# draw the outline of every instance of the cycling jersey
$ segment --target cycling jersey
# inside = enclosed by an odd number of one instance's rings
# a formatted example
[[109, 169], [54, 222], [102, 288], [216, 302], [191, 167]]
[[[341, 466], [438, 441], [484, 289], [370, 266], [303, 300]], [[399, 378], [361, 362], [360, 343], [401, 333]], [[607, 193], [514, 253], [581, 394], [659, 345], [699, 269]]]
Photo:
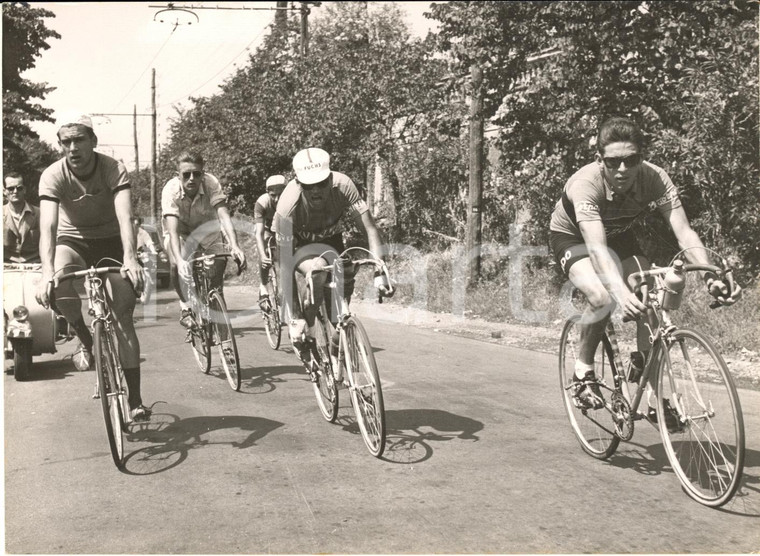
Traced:
[[577, 223], [585, 221], [602, 221], [607, 237], [611, 238], [621, 234], [632, 227], [636, 220], [649, 212], [657, 210], [664, 215], [681, 206], [677, 190], [664, 170], [648, 162], [642, 162], [634, 183], [626, 193], [614, 193], [605, 182], [599, 164], [595, 162], [585, 166], [576, 172], [567, 182], [553, 212], [549, 230], [583, 238]]
[[267, 192], [258, 198], [254, 207], [254, 222], [257, 223], [263, 224], [266, 231], [271, 231], [274, 217], [276, 210], [276, 205], [271, 197]]
[[51, 200], [59, 204], [59, 219], [57, 232], [58, 237], [65, 236], [83, 239], [98, 239], [121, 235], [114, 204], [114, 193], [131, 186], [126, 168], [121, 162], [100, 153], [93, 153], [95, 157], [95, 167], [87, 177], [79, 178], [73, 174], [64, 158], [49, 166], [42, 174], [39, 185], [39, 199]]
[[279, 200], [272, 228], [280, 237], [289, 229], [281, 223], [289, 219], [292, 224], [293, 239], [296, 246], [312, 243], [322, 242], [343, 232], [342, 216], [350, 210], [360, 215], [368, 211], [368, 206], [361, 197], [353, 181], [343, 173], [332, 171], [324, 205], [317, 209], [309, 206], [306, 198], [302, 193], [301, 186], [294, 180], [288, 183]]
[[[226, 197], [217, 178], [210, 174], [204, 173], [203, 180], [195, 196], [191, 198], [185, 194], [179, 177], [175, 177], [168, 181], [163, 189], [161, 204], [163, 217], [174, 216], [178, 218], [178, 233], [181, 238], [186, 238], [203, 225], [204, 234], [202, 238], [196, 238], [204, 249], [216, 244], [222, 243], [222, 230], [217, 214], [217, 206], [226, 201]], [[164, 231], [164, 243], [168, 244], [169, 231], [165, 226]]]

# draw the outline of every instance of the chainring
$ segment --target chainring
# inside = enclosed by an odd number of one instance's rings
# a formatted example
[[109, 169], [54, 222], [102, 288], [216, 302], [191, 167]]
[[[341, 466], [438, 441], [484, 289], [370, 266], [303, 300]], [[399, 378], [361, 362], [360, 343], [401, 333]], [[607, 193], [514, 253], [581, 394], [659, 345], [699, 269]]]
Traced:
[[615, 433], [621, 440], [626, 441], [630, 440], [633, 436], [634, 430], [634, 422], [630, 405], [621, 393], [616, 391], [612, 395], [610, 404], [615, 422]]

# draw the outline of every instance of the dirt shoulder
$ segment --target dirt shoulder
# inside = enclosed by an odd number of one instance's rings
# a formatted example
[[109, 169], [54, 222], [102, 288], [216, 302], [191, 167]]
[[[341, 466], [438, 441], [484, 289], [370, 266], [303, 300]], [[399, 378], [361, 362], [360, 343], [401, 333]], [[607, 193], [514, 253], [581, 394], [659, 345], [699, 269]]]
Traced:
[[[549, 326], [490, 322], [479, 318], [461, 317], [446, 313], [436, 313], [388, 302], [381, 304], [364, 300], [354, 300], [351, 306], [356, 313], [380, 320], [430, 329], [443, 334], [451, 334], [497, 344], [510, 346], [550, 354], [556, 354], [563, 322], [559, 321], [554, 322]], [[760, 354], [744, 349], [739, 353], [723, 355], [738, 386], [760, 391]]]

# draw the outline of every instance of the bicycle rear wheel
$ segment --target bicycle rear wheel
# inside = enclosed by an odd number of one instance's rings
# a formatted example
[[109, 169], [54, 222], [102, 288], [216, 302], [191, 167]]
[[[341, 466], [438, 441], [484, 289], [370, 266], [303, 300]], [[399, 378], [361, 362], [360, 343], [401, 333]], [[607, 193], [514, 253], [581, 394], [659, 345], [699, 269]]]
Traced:
[[279, 292], [276, 272], [272, 266], [269, 271], [269, 281], [267, 285], [267, 289], [269, 294], [270, 308], [269, 313], [264, 313], [265, 328], [269, 345], [272, 349], [277, 350], [281, 342], [282, 326], [280, 316], [280, 309]]
[[[745, 453], [745, 435], [740, 401], [727, 365], [711, 341], [695, 330], [680, 329], [673, 332], [667, 356], [662, 358], [658, 380], [657, 412], [660, 431], [664, 447], [675, 474], [690, 497], [706, 506], [719, 507], [732, 498], [739, 486], [742, 477]], [[665, 401], [673, 409], [668, 410]], [[669, 419], [665, 412], [672, 414]]]
[[[210, 341], [212, 332], [210, 323], [201, 322], [190, 331], [190, 345], [193, 351], [193, 355], [200, 370], [207, 374], [210, 372], [211, 362]], [[202, 320], [199, 315], [197, 320]]]
[[229, 316], [224, 298], [220, 292], [212, 291], [209, 297], [209, 306], [212, 323], [214, 343], [218, 348], [220, 358], [230, 387], [235, 391], [239, 391], [241, 384], [240, 364], [238, 354], [238, 350], [232, 325]]
[[122, 469], [124, 458], [124, 442], [123, 433], [126, 428], [126, 422], [127, 392], [122, 383], [117, 360], [118, 356], [116, 340], [106, 329], [103, 321], [97, 321], [94, 326], [93, 347], [98, 384], [98, 390], [104, 417], [106, 431], [113, 460], [118, 469]]
[[[620, 439], [615, 432], [615, 422], [611, 413], [606, 406], [596, 410], [582, 406], [574, 395], [573, 381], [576, 360], [579, 350], [580, 314], [567, 320], [562, 331], [559, 354], [559, 372], [560, 384], [564, 405], [573, 430], [583, 450], [596, 459], [605, 459], [611, 456], [618, 447]], [[595, 356], [595, 372], [598, 380], [614, 385], [616, 372], [610, 344], [605, 333]]]
[[385, 414], [381, 383], [372, 347], [362, 324], [357, 318], [352, 316], [347, 321], [343, 331], [344, 337], [345, 362], [350, 384], [350, 395], [362, 436], [367, 447], [372, 455], [378, 457], [383, 453], [386, 439]]
[[331, 365], [329, 349], [330, 327], [326, 326], [324, 317], [321, 312], [317, 316], [313, 330], [317, 353], [312, 355], [316, 364], [317, 373], [316, 382], [312, 383], [317, 402], [323, 417], [329, 422], [334, 422], [338, 413], [339, 398], [337, 386], [334, 381], [333, 370]]

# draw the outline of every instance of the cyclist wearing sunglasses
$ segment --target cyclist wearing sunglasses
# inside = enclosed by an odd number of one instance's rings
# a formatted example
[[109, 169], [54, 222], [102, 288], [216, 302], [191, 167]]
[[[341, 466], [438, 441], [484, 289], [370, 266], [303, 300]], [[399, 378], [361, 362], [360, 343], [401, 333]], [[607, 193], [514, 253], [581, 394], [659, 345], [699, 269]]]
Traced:
[[[68, 114], [59, 120], [58, 138], [64, 157], [47, 168], [42, 174], [39, 185], [40, 207], [40, 253], [42, 265], [42, 275], [36, 296], [37, 301], [47, 309], [50, 305], [47, 288], [50, 281], [62, 271], [67, 272], [98, 266], [114, 266], [122, 263], [122, 274], [111, 274], [107, 278], [115, 318], [120, 357], [129, 391], [129, 402], [132, 420], [146, 420], [150, 415], [150, 410], [142, 404], [140, 392], [140, 346], [134, 326], [133, 314], [136, 302], [136, 293], [143, 289], [143, 274], [137, 258], [132, 211], [131, 188], [127, 171], [122, 163], [94, 150], [98, 143], [90, 116], [85, 114]], [[81, 344], [74, 355], [74, 364], [81, 372], [91, 367], [93, 338], [83, 318], [80, 298], [69, 281], [55, 288], [56, 306], [76, 331]]]
[[[217, 178], [204, 171], [205, 161], [199, 153], [185, 151], [177, 157], [177, 176], [167, 182], [162, 191], [162, 211], [165, 249], [171, 258], [173, 280], [180, 302], [180, 323], [187, 328], [193, 327], [194, 319], [184, 290], [192, 279], [192, 268], [187, 261], [200, 254], [219, 254], [227, 252], [224, 242], [223, 232], [229, 243], [231, 253], [242, 269], [245, 268], [245, 256], [238, 244], [227, 205], [227, 199]], [[226, 259], [216, 259], [214, 271], [211, 278], [213, 287], [222, 288]]]
[[269, 310], [269, 298], [267, 286], [269, 279], [269, 270], [272, 265], [272, 260], [268, 253], [267, 243], [272, 235], [272, 226], [277, 203], [286, 185], [286, 178], [281, 175], [273, 175], [266, 179], [266, 192], [257, 199], [254, 208], [254, 221], [255, 229], [254, 233], [259, 257], [259, 269], [260, 281], [259, 304], [263, 311]]
[[3, 241], [3, 256], [4, 262], [19, 263], [40, 263], [39, 248], [40, 235], [39, 226], [39, 208], [29, 204], [25, 199], [24, 185], [22, 176], [15, 172], [10, 172], [4, 176], [4, 187], [5, 197], [8, 201], [4, 208]]
[[[333, 262], [319, 256], [327, 250], [334, 251], [336, 256], [345, 250], [343, 238], [343, 215], [350, 215], [356, 227], [366, 236], [370, 251], [384, 259], [383, 240], [365, 201], [361, 197], [354, 183], [347, 175], [330, 170], [330, 156], [326, 151], [316, 148], [308, 148], [297, 153], [293, 160], [293, 168], [297, 177], [288, 183], [278, 203], [273, 226], [278, 242], [277, 256], [282, 267], [284, 304], [290, 308], [289, 336], [297, 355], [303, 360], [307, 355], [307, 346], [301, 341], [312, 342], [311, 328], [323, 298], [324, 274], [314, 276], [313, 304], [305, 307], [303, 313], [293, 297], [287, 295], [288, 291], [286, 276], [294, 276], [294, 270], [304, 277], [311, 268], [323, 267]], [[344, 290], [346, 299], [350, 299], [353, 289], [354, 270], [350, 264], [344, 266]], [[392, 287], [378, 276], [376, 283], [379, 294], [390, 297], [394, 293]], [[299, 283], [300, 299], [306, 299], [306, 283]]]
[[[575, 379], [578, 383], [577, 397], [586, 406], [600, 409], [604, 404], [600, 388], [595, 381], [594, 356], [609, 317], [616, 304], [620, 304], [625, 318], [637, 319], [637, 347], [645, 357], [649, 347], [649, 333], [641, 317], [646, 307], [632, 290], [635, 285], [627, 282], [629, 274], [650, 267], [638, 244], [631, 226], [648, 212], [657, 211], [668, 221], [681, 249], [689, 249], [684, 253], [692, 263], [710, 264], [703, 243], [691, 227], [674, 185], [663, 169], [643, 160], [644, 137], [638, 126], [626, 118], [616, 117], [603, 122], [598, 134], [595, 161], [581, 168], [568, 180], [552, 215], [550, 226], [550, 244], [556, 260], [564, 273], [588, 300], [581, 328], [580, 352], [576, 361]], [[741, 288], [728, 293], [728, 286], [705, 274], [710, 293], [723, 304], [732, 304], [740, 296]]]

